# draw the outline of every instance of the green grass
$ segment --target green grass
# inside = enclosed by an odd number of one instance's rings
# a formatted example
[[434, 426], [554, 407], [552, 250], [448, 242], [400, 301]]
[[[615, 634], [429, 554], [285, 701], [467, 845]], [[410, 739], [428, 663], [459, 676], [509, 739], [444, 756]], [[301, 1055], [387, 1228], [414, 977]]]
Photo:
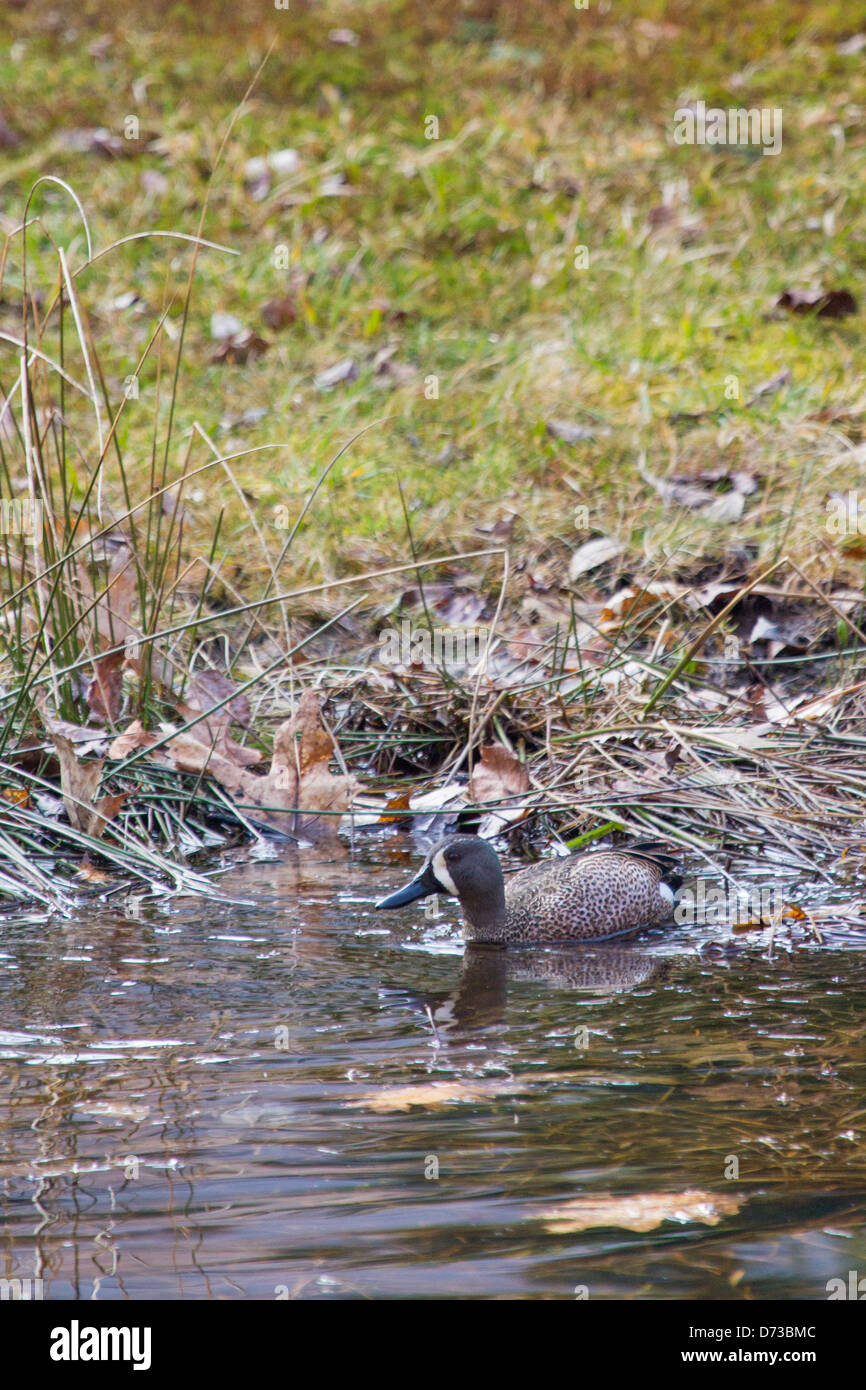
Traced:
[[[288, 579], [317, 581], [408, 556], [397, 478], [401, 479], [420, 555], [471, 543], [475, 527], [516, 511], [515, 551], [566, 561], [582, 538], [570, 521], [576, 501], [589, 505], [590, 532], [613, 533], [630, 543], [632, 562], [718, 553], [732, 540], [754, 542], [760, 559], [774, 557], [782, 531], [816, 578], [837, 572], [843, 556], [824, 528], [824, 493], [858, 485], [858, 466], [840, 459], [846, 440], [859, 441], [866, 416], [861, 315], [837, 322], [769, 314], [782, 289], [816, 280], [866, 296], [862, 208], [866, 148], [854, 109], [866, 103], [863, 55], [839, 56], [835, 44], [866, 24], [848, 5], [676, 3], [578, 11], [566, 4], [383, 4], [270, 7], [142, 6], [118, 18], [114, 7], [90, 3], [75, 20], [40, 2], [6, 13], [0, 75], [4, 117], [21, 141], [4, 155], [4, 228], [16, 227], [33, 179], [48, 172], [68, 180], [84, 203], [96, 249], [150, 228], [194, 233], [223, 131], [270, 42], [275, 46], [215, 174], [204, 235], [240, 253], [200, 252], [169, 447], [170, 471], [206, 462], [206, 444], [188, 433], [197, 421], [225, 453], [278, 443], [232, 466], [274, 556], [283, 541], [276, 506], [294, 516], [326, 459], [363, 424], [388, 416], [348, 451], [325, 485], [290, 556]], [[120, 245], [76, 278], [114, 408], [163, 312], [178, 333], [191, 250], [160, 237]], [[635, 471], [640, 454], [655, 474], [728, 462], [760, 473], [761, 491], [735, 532], [664, 507]], [[268, 569], [249, 514], [226, 477], [190, 485], [185, 543], [206, 553], [220, 509], [219, 562], [228, 585], [256, 594]], [[783, 153], [673, 145], [673, 110], [689, 96], [726, 106], [781, 106]], [[163, 333], [141, 369], [138, 395], [123, 410], [116, 437], [137, 496], [149, 477], [156, 419], [163, 446], [176, 344]], [[57, 185], [41, 185], [31, 208], [41, 219], [28, 238], [28, 273], [50, 302], [57, 283], [56, 240], [76, 268], [87, 250], [75, 205]], [[271, 342], [265, 356], [238, 366], [211, 363], [210, 314], [229, 311]], [[256, 203], [242, 181], [247, 159], [289, 146], [301, 155], [301, 174]], [[117, 158], [68, 151], [65, 131], [99, 125], [120, 136], [132, 114], [148, 147]], [[83, 404], [69, 392], [64, 405], [79, 455], [68, 484], [82, 494], [93, 462], [93, 424]], [[0, 330], [20, 334], [21, 236], [6, 244]], [[691, 242], [647, 222], [667, 186], [676, 187], [679, 212], [701, 223]], [[544, 432], [550, 416], [598, 423], [609, 432], [569, 449]], [[288, 293], [297, 301], [296, 322], [274, 333], [258, 317], [264, 301]], [[323, 394], [313, 378], [345, 355], [357, 361], [358, 377]], [[752, 390], [787, 366], [792, 384], [746, 409]], [[0, 390], [9, 391], [17, 371], [16, 350], [0, 343]], [[260, 406], [269, 413], [243, 429], [221, 429], [220, 421]], [[375, 373], [376, 354], [389, 347], [400, 374]], [[792, 488], [803, 469], [808, 477], [794, 517], [788, 517]], [[355, 29], [356, 47], [328, 41], [334, 27]], [[322, 196], [322, 182], [341, 174], [343, 196]], [[132, 310], [108, 307], [132, 288], [141, 298]], [[117, 470], [106, 477], [107, 496], [121, 504]], [[574, 246], [589, 248], [589, 268], [574, 269]], [[424, 139], [428, 115], [438, 117], [440, 140]], [[725, 380], [738, 378], [740, 399], [725, 399]], [[69, 370], [80, 379], [84, 367], [72, 344]], [[437, 377], [439, 399], [425, 399], [425, 381]], [[54, 352], [55, 319], [46, 326], [46, 352]], [[288, 269], [273, 263], [279, 246], [288, 248]], [[705, 411], [697, 422], [670, 418]]]

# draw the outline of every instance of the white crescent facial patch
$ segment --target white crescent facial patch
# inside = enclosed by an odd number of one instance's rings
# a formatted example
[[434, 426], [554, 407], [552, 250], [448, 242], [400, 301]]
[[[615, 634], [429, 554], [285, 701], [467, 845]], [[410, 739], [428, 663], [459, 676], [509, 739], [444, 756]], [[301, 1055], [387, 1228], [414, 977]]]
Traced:
[[444, 851], [440, 850], [433, 858], [431, 862], [434, 874], [439, 882], [442, 886], [444, 891], [453, 896], [459, 896], [455, 885], [445, 865], [445, 860]]

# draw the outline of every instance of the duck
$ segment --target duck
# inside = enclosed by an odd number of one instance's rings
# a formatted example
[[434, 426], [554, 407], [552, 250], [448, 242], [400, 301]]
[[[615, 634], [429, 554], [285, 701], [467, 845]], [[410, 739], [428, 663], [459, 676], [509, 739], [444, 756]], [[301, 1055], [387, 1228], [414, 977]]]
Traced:
[[375, 903], [376, 909], [395, 909], [436, 893], [458, 898], [463, 918], [463, 934], [467, 943], [498, 945], [601, 941], [633, 933], [642, 928], [663, 923], [672, 917], [676, 890], [683, 880], [674, 872], [676, 860], [641, 842], [629, 847], [585, 852], [539, 863], [505, 877], [497, 853], [489, 842], [475, 834], [453, 834], [434, 844], [418, 874], [406, 885]]

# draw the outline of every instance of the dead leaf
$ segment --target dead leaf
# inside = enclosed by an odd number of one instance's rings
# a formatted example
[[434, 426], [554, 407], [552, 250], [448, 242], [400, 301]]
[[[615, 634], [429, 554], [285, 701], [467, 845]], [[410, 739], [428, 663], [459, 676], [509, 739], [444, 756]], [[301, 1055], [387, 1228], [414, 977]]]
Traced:
[[337, 836], [341, 814], [347, 812], [359, 786], [356, 777], [331, 774], [329, 767], [335, 746], [321, 722], [319, 697], [310, 689], [301, 695], [295, 714], [277, 729], [270, 771], [263, 776], [253, 772], [246, 766], [251, 750], [240, 749], [224, 733], [207, 745], [194, 736], [194, 730], [176, 735], [164, 748], [179, 771], [212, 776], [234, 799], [247, 807], [245, 813], [252, 819], [288, 833], [319, 841]]
[[395, 812], [408, 811], [410, 806], [411, 791], [408, 790], [390, 798], [386, 801], [382, 814], [378, 818], [378, 823], [391, 823], [404, 821], [402, 816], [393, 814]]
[[792, 919], [798, 921], [803, 921], [808, 920], [806, 912], [796, 904], [785, 904], [783, 915], [784, 919]]
[[398, 349], [398, 344], [392, 344], [383, 348], [375, 354], [371, 366], [375, 385], [405, 385], [415, 380], [418, 375], [418, 368], [410, 363], [393, 360]]
[[43, 723], [47, 731], [52, 735], [56, 733], [62, 735], [75, 745], [79, 758], [90, 754], [101, 755], [105, 753], [107, 745], [107, 737], [101, 731], [78, 725], [71, 722], [55, 718], [49, 714], [47, 705], [41, 699], [38, 703]]
[[77, 871], [77, 877], [83, 881], [98, 884], [105, 884], [111, 882], [111, 876], [102, 870], [98, 868], [90, 861], [89, 857], [85, 855]]
[[781, 712], [775, 711], [767, 714], [773, 723], [785, 725], [802, 720], [823, 720], [833, 713], [847, 697], [866, 688], [866, 680], [846, 687], [838, 687], [824, 695], [808, 698], [804, 696], [794, 697]]
[[501, 744], [487, 744], [480, 749], [480, 760], [473, 769], [469, 784], [470, 799], [477, 805], [496, 803], [496, 809], [483, 818], [478, 833], [484, 839], [494, 838], [509, 825], [527, 816], [525, 801], [531, 784], [527, 770], [514, 754]]
[[773, 731], [773, 725], [767, 721], [750, 727], [727, 725], [703, 725], [695, 727], [671, 725], [673, 731], [679, 733], [687, 740], [703, 741], [734, 750], [753, 751], [778, 749], [778, 744], [775, 738], [765, 736]]
[[545, 1230], [555, 1234], [569, 1234], [602, 1227], [610, 1227], [640, 1232], [651, 1231], [666, 1222], [683, 1224], [695, 1222], [707, 1225], [718, 1225], [723, 1216], [736, 1214], [745, 1199], [741, 1196], [690, 1189], [679, 1193], [641, 1194], [630, 1196], [606, 1196], [578, 1198], [542, 1213]]
[[608, 599], [598, 618], [598, 627], [600, 634], [614, 633], [631, 621], [642, 612], [655, 607], [661, 611], [662, 607], [678, 596], [678, 590], [661, 582], [653, 582], [645, 588], [638, 588], [630, 584], [619, 590]]
[[341, 383], [353, 380], [357, 377], [358, 371], [355, 361], [351, 358], [344, 358], [328, 368], [318, 373], [314, 378], [314, 385], [316, 389], [323, 392], [332, 390]]
[[123, 691], [122, 670], [125, 654], [121, 651], [116, 651], [96, 660], [94, 667], [94, 675], [89, 684], [87, 694], [87, 703], [93, 718], [102, 723], [114, 724], [120, 714], [123, 703]]
[[144, 730], [143, 726], [139, 720], [135, 720], [130, 726], [113, 740], [108, 749], [106, 757], [110, 760], [117, 760], [124, 759], [141, 748], [151, 746], [158, 741], [158, 735]]
[[[642, 478], [654, 488], [666, 505], [675, 505], [695, 511], [710, 522], [733, 522], [741, 518], [745, 504], [745, 493], [755, 490], [756, 484], [750, 475], [744, 473], [737, 475], [743, 487], [719, 493], [704, 486], [694, 478], [683, 478], [673, 475], [667, 479], [662, 479], [642, 467], [638, 469]], [[725, 473], [721, 477], [733, 479], [733, 475]]]
[[261, 315], [263, 321], [267, 327], [274, 331], [278, 331], [292, 324], [297, 319], [297, 308], [294, 300], [287, 296], [281, 296], [270, 299], [262, 306]]
[[475, 533], [506, 544], [511, 540], [516, 516], [512, 514], [508, 517], [502, 517], [491, 523], [482, 523], [473, 528]]
[[466, 787], [457, 781], [443, 786], [412, 793], [409, 804], [413, 814], [411, 824], [414, 835], [440, 838], [456, 828], [458, 814], [466, 805]]
[[702, 468], [688, 475], [680, 474], [672, 474], [667, 481], [675, 485], [691, 486], [709, 484], [717, 491], [735, 490], [746, 496], [753, 494], [759, 486], [755, 475], [745, 470], [731, 469], [725, 466]]
[[87, 762], [80, 760], [72, 741], [56, 730], [49, 721], [48, 729], [60, 761], [62, 795], [69, 820], [73, 828], [95, 838], [101, 838], [109, 821], [114, 818], [124, 802], [126, 794], [109, 794], [95, 801], [101, 779], [104, 759]]
[[366, 1109], [381, 1114], [397, 1113], [416, 1107], [432, 1108], [455, 1102], [480, 1103], [504, 1094], [513, 1094], [527, 1089], [527, 1083], [509, 1079], [504, 1080], [467, 1082], [458, 1080], [394, 1087], [387, 1087], [368, 1092], [358, 1099], [346, 1103], [351, 1108]]
[[[126, 543], [122, 541], [112, 557], [105, 586], [93, 610], [98, 635], [105, 645], [114, 646], [140, 637], [140, 630], [133, 620], [138, 612], [138, 591], [137, 570], [135, 560]], [[94, 585], [85, 571], [79, 570], [79, 579], [83, 592], [88, 599], [95, 597]]]
[[[216, 670], [201, 670], [194, 675], [186, 693], [185, 704], [198, 712], [208, 712], [210, 719], [235, 720], [245, 728], [249, 726], [251, 712], [247, 694], [235, 694], [236, 688], [230, 678]], [[211, 713], [213, 706], [225, 700], [230, 697], [216, 713]]]
[[573, 583], [584, 574], [608, 562], [623, 553], [626, 545], [609, 537], [599, 537], [583, 543], [572, 555], [569, 567], [569, 581]]
[[829, 318], [838, 319], [855, 314], [858, 308], [855, 296], [847, 289], [833, 289], [827, 290], [817, 287], [788, 289], [781, 294], [776, 302], [777, 306], [799, 314], [811, 314], [818, 318]]
[[10, 787], [4, 787], [0, 792], [0, 798], [8, 804], [25, 808], [29, 808], [30, 804], [30, 799], [29, 794], [26, 788]]
[[266, 352], [271, 344], [248, 328], [242, 328], [239, 332], [222, 337], [218, 345], [210, 355], [209, 362], [236, 365], [244, 364], [249, 360], [255, 360]]
[[486, 605], [484, 597], [476, 593], [460, 591], [454, 591], [432, 601], [431, 606], [440, 622], [446, 627], [474, 625], [484, 612]]

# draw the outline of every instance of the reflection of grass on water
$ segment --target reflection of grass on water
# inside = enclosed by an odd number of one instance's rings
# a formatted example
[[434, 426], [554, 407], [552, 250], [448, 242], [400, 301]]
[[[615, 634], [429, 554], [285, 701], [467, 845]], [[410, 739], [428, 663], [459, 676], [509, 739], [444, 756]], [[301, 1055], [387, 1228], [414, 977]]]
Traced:
[[[679, 841], [724, 872], [721, 850], [783, 849], [801, 869], [860, 843], [862, 541], [825, 530], [825, 494], [856, 488], [863, 410], [850, 323], [766, 311], [779, 294], [802, 279], [859, 290], [862, 270], [849, 250], [864, 153], [845, 133], [866, 81], [860, 63], [837, 52], [845, 21], [779, 2], [755, 18], [735, 4], [640, 5], [628, 15], [512, 3], [294, 7], [263, 20], [258, 4], [114, 15], [97, 2], [68, 35], [39, 0], [4, 17], [15, 43], [5, 67], [8, 208], [30, 220], [25, 235], [9, 216], [2, 270], [0, 389], [0, 692], [1, 894], [65, 908], [101, 871], [205, 891], [185, 861], [219, 834], [249, 832], [248, 821], [205, 774], [180, 778], [140, 758], [99, 789], [124, 802], [97, 837], [50, 810], [58, 770], [42, 718], [92, 724], [102, 684], [117, 697], [106, 724], [173, 720], [197, 669], [226, 670], [254, 705], [246, 741], [267, 747], [271, 714], [314, 678], [337, 696], [332, 725], [349, 768], [400, 786], [452, 772], [468, 743], [502, 740], [529, 763], [533, 830], [580, 845], [621, 830]], [[440, 667], [370, 675], [369, 626], [399, 610], [430, 626], [438, 621], [412, 566], [473, 551], [473, 558], [430, 566], [430, 587], [478, 591], [500, 642], [519, 640], [531, 660], [517, 685], [456, 677]], [[681, 93], [732, 106], [776, 105], [784, 92], [783, 153], [677, 147], [667, 136]], [[733, 700], [724, 678], [727, 644], [752, 598], [804, 616], [813, 631], [807, 653], [760, 664], [748, 699]], [[646, 480], [708, 467], [750, 475], [758, 489], [735, 525], [669, 503]], [[571, 554], [590, 534], [622, 542], [601, 583], [565, 581]], [[792, 670], [798, 699], [823, 683], [840, 693], [772, 722], [761, 689]], [[207, 338], [212, 313], [236, 315], [243, 328], [214, 344]], [[512, 560], [501, 611], [502, 549]], [[705, 591], [717, 578], [731, 586], [711, 601]]]

